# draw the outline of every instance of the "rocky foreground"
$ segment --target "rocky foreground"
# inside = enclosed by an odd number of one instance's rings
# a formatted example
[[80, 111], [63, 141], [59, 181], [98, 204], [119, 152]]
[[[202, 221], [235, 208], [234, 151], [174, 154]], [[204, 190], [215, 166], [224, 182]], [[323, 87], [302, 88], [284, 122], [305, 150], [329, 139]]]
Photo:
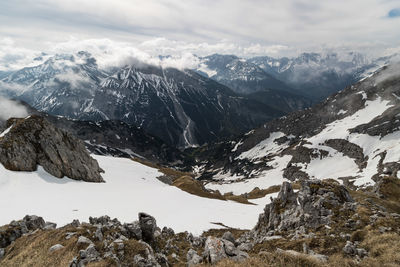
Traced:
[[265, 207], [256, 226], [250, 231], [234, 229], [211, 230], [197, 237], [189, 233], [176, 233], [168, 227], [159, 228], [154, 217], [145, 213], [139, 213], [137, 221], [125, 224], [105, 216], [97, 218], [90, 218], [88, 223], [73, 222], [60, 228], [38, 216], [27, 216], [19, 221], [14, 221], [0, 228], [0, 266], [198, 266], [207, 265], [228, 266], [400, 266], [400, 257], [398, 253], [400, 246], [400, 205], [397, 200], [400, 195], [400, 183], [398, 179], [386, 177], [373, 187], [364, 190], [352, 191], [332, 180], [310, 180], [301, 182], [299, 190], [293, 190], [298, 185], [284, 182], [277, 197]]

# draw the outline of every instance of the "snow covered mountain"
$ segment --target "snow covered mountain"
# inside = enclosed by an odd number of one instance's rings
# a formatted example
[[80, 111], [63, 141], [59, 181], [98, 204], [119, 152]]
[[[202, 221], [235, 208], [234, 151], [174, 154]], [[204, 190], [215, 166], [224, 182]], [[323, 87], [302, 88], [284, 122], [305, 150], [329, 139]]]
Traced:
[[244, 94], [285, 112], [289, 112], [303, 109], [311, 105], [311, 100], [295, 91], [283, 81], [276, 78], [272, 75], [268, 73], [257, 65], [249, 61], [233, 55], [223, 55], [215, 54], [198, 59], [201, 62], [196, 70], [200, 74], [215, 80], [227, 86], [239, 94]]
[[181, 71], [171, 68], [165, 69], [149, 66], [139, 69], [130, 66], [120, 70], [111, 77], [104, 80], [92, 103], [93, 111], [102, 111], [100, 119], [111, 118], [120, 118], [126, 122], [138, 125], [169, 143], [181, 146], [191, 146], [205, 143], [240, 132], [252, 125], [256, 125], [279, 115], [281, 111], [271, 108], [257, 101], [237, 95], [228, 88], [216, 82], [189, 70]]
[[211, 78], [228, 86], [237, 92], [246, 94], [266, 89], [286, 90], [290, 92], [291, 88], [289, 86], [267, 73], [257, 65], [233, 55], [224, 55], [215, 54], [201, 58], [201, 62], [199, 67], [197, 70], [198, 72], [206, 75]]
[[263, 189], [279, 184], [286, 180], [321, 179], [331, 178], [336, 179], [350, 186], [369, 185], [387, 175], [398, 177], [400, 168], [400, 120], [398, 116], [400, 112], [400, 81], [399, 64], [384, 68], [372, 76], [345, 89], [327, 99], [323, 102], [309, 109], [295, 113], [267, 123], [262, 127], [251, 131], [232, 142], [221, 143], [205, 152], [197, 153], [197, 169], [201, 179], [211, 180], [207, 187], [224, 193], [232, 191], [236, 194], [240, 194], [250, 192], [256, 187]]
[[280, 116], [283, 112], [253, 99], [237, 95], [228, 88], [214, 81], [204, 77], [190, 70], [182, 71], [170, 68], [164, 69], [158, 67], [143, 65], [139, 67], [131, 66], [116, 69], [112, 74], [99, 69], [94, 58], [88, 52], [81, 52], [76, 55], [58, 55], [47, 59], [44, 63], [34, 67], [26, 68], [12, 73], [3, 78], [0, 83], [1, 93], [24, 101], [39, 110], [54, 115], [65, 116], [72, 119], [100, 121], [105, 120], [120, 120], [140, 127], [152, 134], [159, 137], [169, 144], [181, 147], [199, 145], [226, 137], [242, 133], [268, 120]]
[[313, 53], [303, 53], [297, 57], [289, 58], [285, 57], [281, 58], [275, 58], [267, 56], [261, 56], [248, 59], [240, 58], [233, 55], [221, 55], [215, 54], [207, 57], [199, 58], [200, 62], [199, 67], [195, 70], [199, 73], [226, 85], [239, 93], [248, 94], [268, 89], [269, 93], [264, 93], [264, 98], [257, 94], [257, 97], [264, 100], [273, 97], [282, 91], [286, 91], [294, 95], [285, 94], [285, 98], [289, 102], [296, 98], [298, 103], [294, 106], [289, 104], [292, 112], [310, 106], [310, 100], [317, 103], [330, 95], [354, 83], [367, 76], [381, 67], [388, 64], [396, 55], [370, 60], [360, 53], [351, 52], [342, 54], [332, 53], [325, 54]]
[[390, 62], [391, 57], [368, 60], [363, 54], [351, 52], [342, 54], [330, 53], [324, 55], [317, 53], [304, 53], [297, 57], [293, 58], [284, 57], [278, 59], [266, 56], [251, 58], [248, 61], [256, 65], [272, 76], [284, 82], [293, 88], [299, 93], [307, 96], [316, 101], [320, 101], [351, 84], [356, 82]]

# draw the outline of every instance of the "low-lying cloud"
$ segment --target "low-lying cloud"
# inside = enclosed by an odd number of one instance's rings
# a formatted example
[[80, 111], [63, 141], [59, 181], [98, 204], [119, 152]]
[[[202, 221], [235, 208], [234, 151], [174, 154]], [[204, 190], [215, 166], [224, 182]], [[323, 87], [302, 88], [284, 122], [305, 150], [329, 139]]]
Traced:
[[52, 86], [61, 83], [68, 83], [71, 89], [81, 89], [86, 87], [84, 86], [90, 83], [91, 83], [91, 79], [89, 77], [81, 75], [79, 72], [77, 73], [71, 70], [66, 72], [55, 75], [54, 79], [47, 85]]
[[4, 121], [12, 117], [16, 117], [20, 118], [28, 116], [28, 112], [26, 108], [22, 105], [17, 102], [8, 99], [0, 96], [0, 120]]
[[375, 84], [379, 84], [390, 80], [395, 79], [400, 77], [400, 61], [397, 61], [387, 66], [387, 67], [384, 71], [380, 72], [376, 77], [375, 75]]

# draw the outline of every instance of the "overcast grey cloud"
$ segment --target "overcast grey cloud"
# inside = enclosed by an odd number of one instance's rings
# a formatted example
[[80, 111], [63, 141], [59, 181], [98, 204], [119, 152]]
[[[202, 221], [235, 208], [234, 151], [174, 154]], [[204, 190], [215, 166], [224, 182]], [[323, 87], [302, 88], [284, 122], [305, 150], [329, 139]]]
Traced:
[[202, 55], [214, 53], [233, 53], [242, 56], [265, 55], [277, 56], [292, 55], [305, 51], [336, 50], [353, 50], [376, 55], [397, 51], [400, 44], [400, 19], [397, 14], [400, 7], [399, 0], [334, 0], [325, 1], [303, 0], [147, 0], [14, 0], [12, 1], [0, 1], [0, 45], [0, 65], [8, 64], [8, 69], [23, 62], [26, 57], [32, 57], [41, 51], [51, 52], [57, 48], [66, 51], [73, 49], [111, 50], [117, 48], [122, 51], [121, 55], [132, 55], [146, 58], [160, 54], [183, 55], [188, 58], [187, 53]]

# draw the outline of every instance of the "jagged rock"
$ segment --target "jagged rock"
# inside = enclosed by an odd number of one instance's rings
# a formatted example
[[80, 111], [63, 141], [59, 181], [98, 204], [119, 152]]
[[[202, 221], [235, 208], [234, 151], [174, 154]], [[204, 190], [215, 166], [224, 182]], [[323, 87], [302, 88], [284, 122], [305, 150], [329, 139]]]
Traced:
[[208, 262], [212, 264], [214, 264], [224, 258], [227, 258], [227, 254], [225, 253], [224, 244], [222, 240], [218, 238], [210, 236], [206, 239], [204, 250], [204, 255]]
[[79, 236], [77, 243], [78, 245], [81, 244], [87, 244], [89, 245], [94, 243], [91, 241], [91, 240], [84, 236]]
[[71, 260], [70, 267], [83, 267], [90, 262], [96, 261], [100, 260], [100, 255], [98, 251], [96, 249], [94, 245], [95, 244], [91, 244], [84, 250], [80, 250], [79, 253], [79, 258], [75, 257], [72, 261]]
[[355, 255], [357, 253], [355, 244], [353, 242], [349, 241], [347, 241], [345, 247], [343, 248], [343, 252], [348, 255]]
[[283, 173], [283, 177], [288, 179], [292, 181], [299, 180], [305, 180], [309, 178], [309, 176], [306, 172], [302, 171], [300, 167], [298, 166], [289, 165], [289, 166], [285, 168]]
[[7, 121], [7, 127], [11, 127], [8, 133], [3, 136], [0, 140], [0, 161], [7, 169], [15, 171], [36, 171], [38, 165], [41, 165], [47, 172], [56, 177], [61, 178], [66, 176], [72, 179], [90, 182], [104, 182], [100, 174], [101, 170], [96, 160], [92, 158], [87, 151], [82, 141], [68, 133], [58, 129], [41, 116], [33, 115], [24, 119], [11, 119]]
[[5, 249], [4, 248], [0, 248], [0, 260], [4, 257], [5, 253]]
[[204, 237], [199, 236], [199, 237], [194, 236], [190, 233], [189, 235], [188, 233], [187, 239], [191, 244], [194, 247], [203, 247], [205, 243], [206, 238]]
[[229, 241], [233, 243], [233, 244], [237, 244], [236, 243], [235, 239], [232, 233], [228, 231], [224, 233], [222, 237], [222, 239], [228, 240]]
[[124, 228], [126, 229], [129, 238], [133, 238], [138, 240], [142, 239], [142, 232], [139, 221], [135, 221], [133, 222], [128, 224], [124, 224]]
[[148, 260], [143, 257], [140, 255], [135, 255], [134, 258], [133, 262], [135, 265], [133, 266], [143, 267], [152, 266], [154, 265], [148, 265]]
[[220, 240], [223, 242], [224, 246], [225, 253], [229, 256], [235, 256], [239, 254], [239, 250], [235, 247], [234, 243], [231, 242], [227, 240], [223, 239]]
[[110, 224], [108, 223], [112, 220], [111, 219], [109, 216], [105, 215], [104, 216], [98, 217], [89, 217], [89, 223], [93, 225], [105, 225]]
[[167, 256], [161, 253], [156, 253], [155, 256], [155, 258], [158, 263], [162, 267], [169, 267], [169, 264]]
[[57, 225], [56, 223], [48, 222], [46, 222], [44, 228], [43, 226], [43, 230], [52, 230], [56, 229]]
[[101, 227], [98, 227], [96, 230], [94, 235], [95, 237], [98, 241], [102, 241], [103, 239], [103, 235]]
[[75, 219], [71, 222], [71, 226], [75, 227], [79, 227], [80, 225], [80, 221], [76, 219]]
[[268, 232], [274, 230], [282, 231], [287, 230], [294, 230], [302, 228], [300, 227], [315, 229], [322, 225], [328, 225], [333, 212], [332, 209], [336, 207], [339, 208], [344, 207], [343, 203], [354, 202], [348, 191], [342, 186], [336, 183], [316, 180], [301, 181], [301, 188], [298, 193], [294, 192], [289, 182], [284, 182], [278, 195], [278, 197], [265, 207], [264, 212], [260, 216], [257, 224], [254, 230], [258, 233], [258, 238], [261, 239], [266, 236], [268, 236]]
[[353, 159], [360, 169], [361, 170], [365, 168], [367, 164], [368, 158], [368, 156], [364, 156], [363, 149], [359, 146], [344, 139], [328, 139], [330, 140], [326, 140], [324, 144], [335, 149], [336, 150]]
[[171, 236], [175, 234], [174, 230], [171, 228], [167, 227], [163, 227], [162, 232], [161, 230], [162, 235], [164, 235]]
[[191, 249], [189, 249], [186, 256], [187, 262], [187, 266], [190, 267], [200, 264], [202, 261], [203, 260], [201, 256], [199, 256], [195, 250]]
[[41, 229], [45, 227], [45, 222], [43, 218], [35, 215], [26, 215], [23, 219], [23, 223], [25, 223], [25, 224], [28, 229], [28, 230], [32, 230]]
[[284, 168], [283, 177], [288, 179], [292, 181], [299, 180], [305, 180], [309, 179], [309, 175], [306, 172], [302, 171], [300, 167], [295, 164], [300, 163], [310, 163], [312, 159], [325, 157], [329, 154], [327, 151], [319, 149], [311, 148], [306, 147], [301, 144], [293, 148], [286, 149], [283, 153], [284, 154], [293, 156], [285, 169]]
[[6, 247], [14, 241], [19, 238], [24, 234], [35, 231], [39, 229], [43, 229], [45, 225], [45, 222], [42, 217], [37, 216], [33, 215], [26, 215], [22, 220], [18, 221], [13, 221], [7, 226], [0, 230], [0, 248]]
[[153, 240], [154, 239], [154, 235], [156, 228], [157, 227], [155, 218], [145, 213], [141, 212], [140, 214], [139, 212], [139, 222], [142, 233], [142, 237], [144, 241], [149, 242]]
[[250, 243], [243, 243], [239, 245], [238, 248], [240, 251], [246, 251], [244, 252], [250, 251], [253, 247], [254, 246]]
[[151, 246], [145, 242], [141, 240], [137, 241], [146, 248], [145, 250], [146, 258], [143, 257], [139, 255], [135, 255], [134, 260], [134, 264], [135, 262], [136, 266], [143, 267], [148, 267], [152, 266], [161, 267], [161, 266], [157, 261], [155, 257], [154, 252]]
[[49, 248], [49, 252], [52, 252], [57, 251], [64, 248], [64, 246], [60, 244], [55, 244], [57, 245], [53, 245], [53, 246]]

